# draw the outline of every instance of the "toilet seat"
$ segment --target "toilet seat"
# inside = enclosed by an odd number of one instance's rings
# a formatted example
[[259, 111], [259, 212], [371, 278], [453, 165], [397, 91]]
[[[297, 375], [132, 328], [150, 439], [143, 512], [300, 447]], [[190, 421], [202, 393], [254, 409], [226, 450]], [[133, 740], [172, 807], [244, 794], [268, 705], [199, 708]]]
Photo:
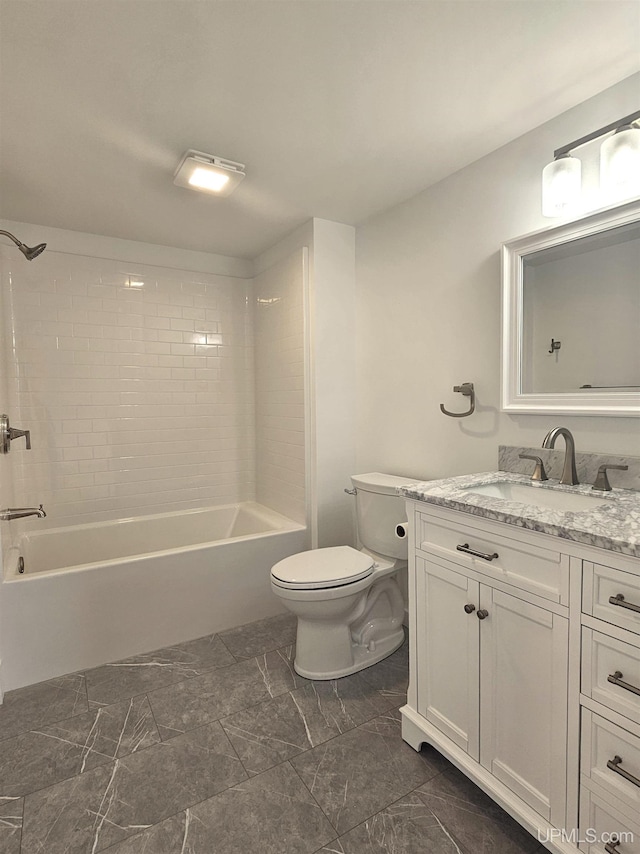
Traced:
[[271, 571], [271, 577], [274, 584], [285, 589], [299, 590], [328, 589], [338, 587], [365, 579], [373, 573], [375, 562], [372, 556], [347, 546], [338, 546], [318, 549], [295, 554], [276, 563]]

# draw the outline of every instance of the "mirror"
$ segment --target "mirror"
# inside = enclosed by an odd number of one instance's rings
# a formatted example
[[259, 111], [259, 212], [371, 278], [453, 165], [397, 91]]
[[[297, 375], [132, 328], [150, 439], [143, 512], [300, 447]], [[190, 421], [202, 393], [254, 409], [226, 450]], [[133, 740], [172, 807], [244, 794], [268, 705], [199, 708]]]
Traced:
[[640, 204], [639, 200], [507, 242], [502, 247], [503, 297], [502, 410], [511, 412], [640, 416]]

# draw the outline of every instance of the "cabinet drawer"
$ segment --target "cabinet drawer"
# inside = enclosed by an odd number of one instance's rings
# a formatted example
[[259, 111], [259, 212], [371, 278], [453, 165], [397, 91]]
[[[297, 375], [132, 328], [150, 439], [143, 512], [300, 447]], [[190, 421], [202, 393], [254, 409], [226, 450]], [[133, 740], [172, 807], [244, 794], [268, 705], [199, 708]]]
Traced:
[[609, 794], [614, 801], [619, 800], [634, 810], [634, 814], [640, 814], [640, 737], [583, 708], [582, 713], [583, 718], [581, 764], [582, 773]]
[[597, 564], [585, 563], [583, 594], [583, 612], [636, 633], [640, 635], [640, 576], [620, 570]]
[[637, 644], [624, 642], [583, 626], [582, 633], [582, 692], [588, 696], [640, 724], [640, 638], [630, 636]]
[[617, 809], [597, 794], [591, 791], [584, 785], [581, 790], [580, 805], [580, 849], [591, 854], [608, 854], [612, 851], [622, 854], [640, 854], [640, 827], [619, 813]]
[[[568, 592], [568, 558], [555, 551], [519, 542], [516, 535], [512, 538], [484, 531], [479, 527], [420, 513], [418, 517], [416, 540], [417, 547], [471, 568], [490, 577], [498, 579], [552, 601], [566, 604]], [[462, 546], [486, 556], [481, 558], [458, 549]]]

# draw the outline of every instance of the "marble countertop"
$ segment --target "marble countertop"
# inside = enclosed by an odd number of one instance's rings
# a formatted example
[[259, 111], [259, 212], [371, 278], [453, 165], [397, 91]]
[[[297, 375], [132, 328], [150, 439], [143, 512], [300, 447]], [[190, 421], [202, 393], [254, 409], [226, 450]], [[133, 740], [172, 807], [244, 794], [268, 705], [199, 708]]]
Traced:
[[594, 495], [589, 484], [570, 486], [559, 485], [557, 479], [535, 484], [528, 476], [504, 471], [493, 471], [459, 476], [433, 481], [408, 483], [398, 488], [398, 493], [408, 498], [459, 511], [623, 554], [640, 557], [640, 491], [619, 489], [598, 493], [598, 498], [607, 502], [605, 506], [576, 511], [551, 509], [464, 491], [470, 488], [493, 483], [504, 482], [523, 484], [536, 488]]

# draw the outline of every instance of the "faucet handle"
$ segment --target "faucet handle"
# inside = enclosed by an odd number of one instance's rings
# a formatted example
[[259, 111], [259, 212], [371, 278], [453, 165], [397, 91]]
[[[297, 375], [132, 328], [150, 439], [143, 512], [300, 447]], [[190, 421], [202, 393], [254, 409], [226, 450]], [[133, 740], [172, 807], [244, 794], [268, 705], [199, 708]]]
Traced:
[[607, 475], [607, 470], [620, 470], [624, 471], [628, 470], [628, 465], [614, 464], [604, 464], [599, 467], [597, 475], [593, 485], [591, 489], [603, 491], [611, 491], [612, 488]]
[[547, 476], [542, 458], [536, 455], [520, 454], [518, 458], [535, 461], [536, 465], [533, 473], [531, 477], [531, 481], [540, 481], [540, 482], [548, 480], [548, 476]]
[[26, 449], [31, 450], [30, 430], [22, 430], [14, 428], [9, 428], [9, 440], [11, 441], [17, 438], [24, 437], [26, 442]]
[[30, 431], [17, 429], [10, 426], [8, 415], [4, 414], [0, 418], [0, 453], [7, 454], [10, 449], [11, 441], [17, 438], [24, 437], [26, 444], [26, 449], [31, 450]]

